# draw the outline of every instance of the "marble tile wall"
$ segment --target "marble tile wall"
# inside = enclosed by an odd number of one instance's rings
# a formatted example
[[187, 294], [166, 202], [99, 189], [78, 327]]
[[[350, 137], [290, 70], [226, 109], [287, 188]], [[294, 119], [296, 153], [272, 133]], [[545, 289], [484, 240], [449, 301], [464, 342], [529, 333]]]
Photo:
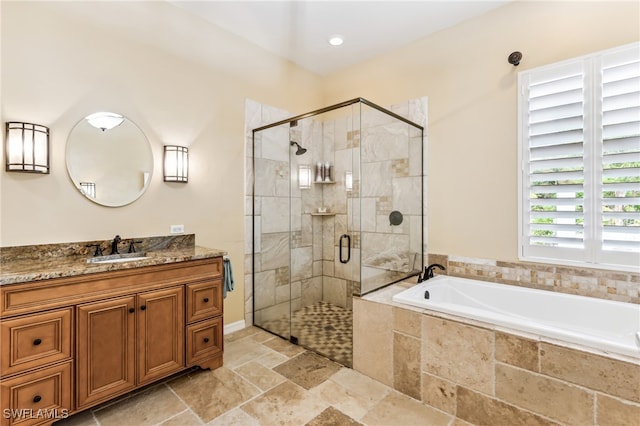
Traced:
[[506, 262], [497, 260], [472, 258], [437, 254], [428, 254], [429, 263], [440, 263], [448, 269], [445, 273], [455, 276], [465, 277], [504, 284], [515, 285], [546, 290], [639, 304], [640, 300], [640, 274], [638, 273], [586, 268], [575, 268], [528, 262]]
[[637, 424], [640, 417], [640, 360], [624, 357], [610, 357], [540, 341], [531, 336], [516, 335], [421, 312], [410, 308], [406, 309], [378, 300], [354, 298], [354, 369], [430, 406], [455, 416], [460, 424], [499, 424], [628, 425]]

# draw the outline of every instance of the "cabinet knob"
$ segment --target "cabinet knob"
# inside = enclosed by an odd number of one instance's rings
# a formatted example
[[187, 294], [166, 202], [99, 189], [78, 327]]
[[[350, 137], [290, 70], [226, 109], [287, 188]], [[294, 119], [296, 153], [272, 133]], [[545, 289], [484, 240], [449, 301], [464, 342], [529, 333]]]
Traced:
[[39, 338], [37, 338], [33, 341], [33, 345], [35, 345], [36, 346], [41, 344], [42, 342], [43, 341]]
[[202, 340], [204, 340], [204, 343], [208, 343], [209, 342], [209, 338], [207, 337], [206, 337]]
[[146, 305], [142, 305], [141, 307], [140, 305], [140, 309], [144, 311], [145, 309], [146, 311]]
[[42, 399], [43, 398], [39, 395], [35, 395], [33, 398], [33, 402], [36, 403], [40, 402]]
[[129, 313], [134, 313], [135, 312], [135, 308], [131, 307], [133, 308], [129, 308]]
[[208, 303], [209, 302], [209, 298], [205, 298], [203, 299], [204, 303]]

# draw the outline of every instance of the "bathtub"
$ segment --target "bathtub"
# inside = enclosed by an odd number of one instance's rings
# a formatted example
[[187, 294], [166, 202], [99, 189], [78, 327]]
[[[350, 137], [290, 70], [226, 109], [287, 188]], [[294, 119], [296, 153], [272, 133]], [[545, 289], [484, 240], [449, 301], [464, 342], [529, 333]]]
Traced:
[[[542, 338], [553, 339], [584, 346], [605, 352], [625, 355], [640, 359], [640, 305], [514, 286], [441, 275], [405, 290], [393, 296], [394, 302], [482, 321], [510, 329], [535, 334]], [[424, 298], [427, 291], [429, 298]]]

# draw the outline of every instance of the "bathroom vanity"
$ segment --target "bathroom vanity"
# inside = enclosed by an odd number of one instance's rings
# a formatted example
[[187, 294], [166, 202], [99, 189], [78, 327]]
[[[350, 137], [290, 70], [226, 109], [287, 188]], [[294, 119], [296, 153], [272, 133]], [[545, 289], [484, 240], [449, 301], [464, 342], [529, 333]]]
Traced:
[[150, 252], [141, 260], [126, 262], [91, 264], [82, 256], [42, 262], [51, 264], [46, 273], [30, 274], [26, 272], [20, 277], [20, 266], [4, 261], [0, 288], [1, 380], [2, 425], [20, 424], [24, 425], [47, 424], [191, 367], [214, 369], [222, 365], [223, 343], [223, 251], [191, 247]]

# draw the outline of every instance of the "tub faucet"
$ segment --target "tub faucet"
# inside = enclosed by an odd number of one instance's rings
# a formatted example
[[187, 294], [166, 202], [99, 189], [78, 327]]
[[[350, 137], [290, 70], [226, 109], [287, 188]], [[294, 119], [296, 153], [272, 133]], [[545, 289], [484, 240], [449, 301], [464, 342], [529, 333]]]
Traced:
[[435, 263], [425, 267], [424, 273], [422, 276], [418, 275], [418, 283], [422, 282], [434, 277], [434, 269], [438, 268], [439, 269], [444, 271], [446, 269], [443, 265]]

